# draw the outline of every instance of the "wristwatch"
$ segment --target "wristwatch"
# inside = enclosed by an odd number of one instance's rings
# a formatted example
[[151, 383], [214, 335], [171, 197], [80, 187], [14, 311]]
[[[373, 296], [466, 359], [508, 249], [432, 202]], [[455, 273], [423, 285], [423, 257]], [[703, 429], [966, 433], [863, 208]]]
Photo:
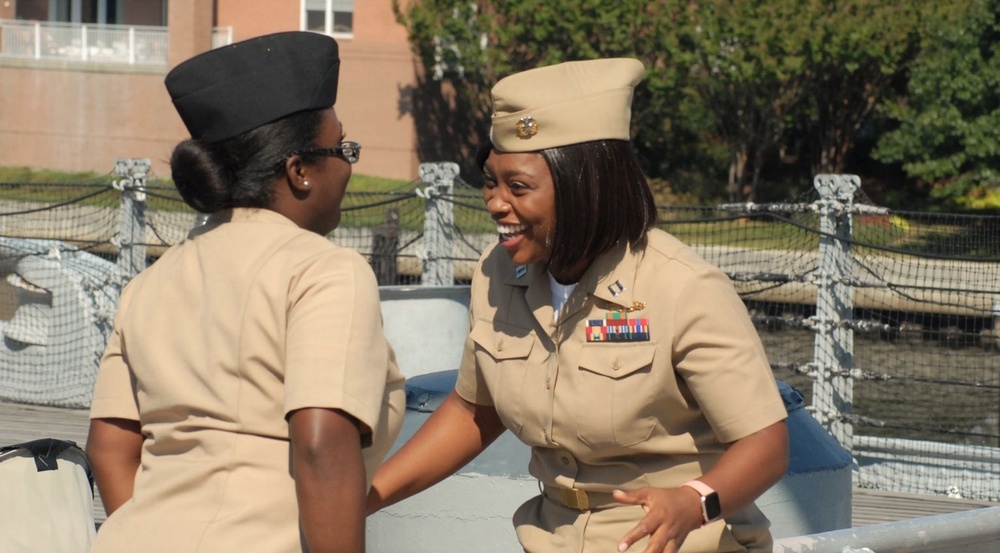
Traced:
[[703, 526], [721, 518], [721, 504], [717, 492], [705, 483], [698, 480], [692, 480], [681, 485], [686, 486], [691, 488], [698, 492], [700, 496], [703, 519]]

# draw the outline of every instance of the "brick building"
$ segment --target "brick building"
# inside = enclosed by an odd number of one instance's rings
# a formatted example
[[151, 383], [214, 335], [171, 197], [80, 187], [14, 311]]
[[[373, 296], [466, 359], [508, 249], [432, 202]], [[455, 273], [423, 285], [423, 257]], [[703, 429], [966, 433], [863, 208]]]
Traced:
[[405, 29], [395, 21], [390, 0], [0, 0], [0, 166], [21, 166], [69, 171], [110, 172], [116, 158], [150, 157], [155, 175], [168, 176], [170, 151], [187, 134], [168, 97], [162, 81], [169, 69], [186, 58], [219, 45], [284, 30], [311, 30], [336, 36], [341, 48], [342, 67], [337, 107], [352, 139], [364, 144], [365, 153], [357, 173], [401, 179], [415, 178], [418, 164], [413, 117], [405, 110], [414, 84], [415, 61], [407, 43]]

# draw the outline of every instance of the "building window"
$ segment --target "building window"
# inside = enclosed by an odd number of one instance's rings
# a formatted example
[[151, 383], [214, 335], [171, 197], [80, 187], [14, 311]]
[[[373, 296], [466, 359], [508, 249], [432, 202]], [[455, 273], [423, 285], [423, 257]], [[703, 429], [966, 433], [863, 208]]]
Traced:
[[307, 30], [332, 35], [351, 35], [353, 31], [353, 22], [354, 0], [304, 0], [302, 14], [303, 28]]
[[18, 0], [15, 4], [15, 18], [19, 20], [46, 21], [50, 22], [84, 24], [110, 24], [166, 26], [167, 0]]

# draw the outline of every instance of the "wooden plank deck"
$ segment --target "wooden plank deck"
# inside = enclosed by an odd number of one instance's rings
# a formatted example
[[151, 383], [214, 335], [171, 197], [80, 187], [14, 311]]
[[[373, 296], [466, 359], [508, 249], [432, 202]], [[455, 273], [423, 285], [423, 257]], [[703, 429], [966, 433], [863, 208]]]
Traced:
[[[916, 494], [906, 494], [855, 488], [853, 494], [852, 523], [854, 527], [887, 522], [892, 522], [934, 515], [1000, 505], [995, 503]], [[0, 446], [47, 437], [71, 440], [84, 448], [89, 424], [86, 410], [65, 409], [41, 406], [0, 402]], [[106, 518], [98, 495], [95, 502], [95, 520], [100, 523]]]
[[852, 527], [892, 522], [988, 507], [1000, 506], [998, 503], [916, 494], [897, 493], [868, 489], [855, 488], [853, 492], [852, 511]]

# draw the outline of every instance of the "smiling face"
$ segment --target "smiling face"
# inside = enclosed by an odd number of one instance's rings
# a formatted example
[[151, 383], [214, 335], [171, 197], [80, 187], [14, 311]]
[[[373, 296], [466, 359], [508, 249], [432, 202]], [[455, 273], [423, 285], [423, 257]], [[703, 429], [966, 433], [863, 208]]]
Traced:
[[555, 189], [552, 176], [548, 166], [541, 154], [533, 152], [519, 153], [502, 153], [493, 149], [484, 163], [484, 178], [486, 183], [482, 194], [487, 208], [496, 223], [500, 243], [516, 265], [546, 262], [550, 257], [552, 236], [555, 229]]

